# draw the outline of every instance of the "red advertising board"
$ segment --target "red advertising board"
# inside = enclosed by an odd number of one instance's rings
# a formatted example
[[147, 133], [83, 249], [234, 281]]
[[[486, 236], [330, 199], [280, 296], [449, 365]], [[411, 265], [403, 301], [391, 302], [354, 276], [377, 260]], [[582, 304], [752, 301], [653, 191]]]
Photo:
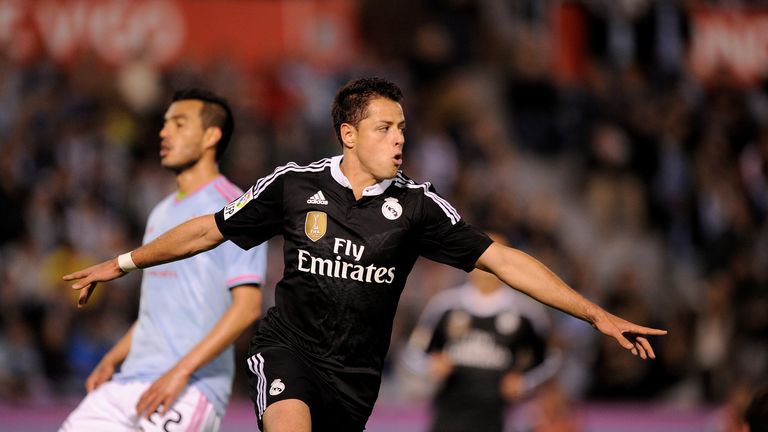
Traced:
[[697, 8], [692, 13], [692, 31], [689, 58], [691, 68], [698, 78], [705, 82], [717, 78], [725, 73], [731, 79], [745, 85], [753, 84], [767, 77], [768, 71], [768, 8], [739, 8], [711, 7], [709, 8]]
[[250, 66], [287, 56], [309, 57], [322, 61], [342, 61], [356, 50], [356, 2], [352, 0], [32, 0], [0, 0], [0, 53], [9, 60], [22, 62], [41, 56], [46, 56], [58, 62], [65, 63], [85, 53], [93, 54], [110, 64], [118, 64], [139, 56], [158, 66], [170, 65], [181, 60], [202, 61], [227, 57], [243, 65]]

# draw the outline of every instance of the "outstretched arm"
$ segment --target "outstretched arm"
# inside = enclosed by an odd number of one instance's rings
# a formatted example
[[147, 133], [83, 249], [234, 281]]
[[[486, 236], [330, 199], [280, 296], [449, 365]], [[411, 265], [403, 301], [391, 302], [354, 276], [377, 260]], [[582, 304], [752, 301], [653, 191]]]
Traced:
[[540, 262], [519, 250], [493, 243], [481, 256], [475, 264], [477, 268], [493, 273], [508, 285], [526, 294], [543, 303], [587, 322], [604, 334], [613, 337], [625, 348], [644, 359], [656, 357], [646, 337], [652, 335], [665, 335], [666, 331], [637, 325], [607, 312], [572, 289]]
[[162, 405], [159, 415], [164, 415], [186, 387], [193, 372], [209, 362], [235, 341], [237, 337], [257, 319], [260, 313], [262, 294], [258, 287], [251, 285], [243, 285], [232, 289], [233, 302], [210, 332], [171, 369], [153, 383], [141, 396], [136, 407], [139, 417], [144, 413], [148, 418]]
[[[156, 265], [179, 260], [212, 249], [222, 243], [224, 239], [215, 222], [214, 215], [210, 214], [192, 219], [168, 231], [151, 242], [146, 244], [131, 252], [130, 256], [136, 267], [141, 268], [151, 267]], [[78, 281], [72, 285], [72, 289], [81, 290], [78, 301], [78, 307], [85, 305], [95, 288], [97, 283], [109, 281], [122, 276], [127, 273], [119, 266], [117, 257], [82, 270], [63, 276], [64, 281]]]

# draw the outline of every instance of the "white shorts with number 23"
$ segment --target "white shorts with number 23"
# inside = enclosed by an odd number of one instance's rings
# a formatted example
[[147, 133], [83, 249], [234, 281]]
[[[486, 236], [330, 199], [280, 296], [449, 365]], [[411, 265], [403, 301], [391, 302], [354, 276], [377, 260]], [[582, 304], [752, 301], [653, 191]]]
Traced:
[[148, 420], [145, 416], [138, 417], [136, 413], [136, 405], [141, 395], [153, 383], [149, 382], [120, 382], [108, 381], [87, 395], [80, 404], [69, 416], [62, 425], [58, 432], [126, 432], [130, 431], [157, 432], [218, 432], [221, 420], [205, 396], [193, 386], [188, 386], [164, 417], [155, 412]]

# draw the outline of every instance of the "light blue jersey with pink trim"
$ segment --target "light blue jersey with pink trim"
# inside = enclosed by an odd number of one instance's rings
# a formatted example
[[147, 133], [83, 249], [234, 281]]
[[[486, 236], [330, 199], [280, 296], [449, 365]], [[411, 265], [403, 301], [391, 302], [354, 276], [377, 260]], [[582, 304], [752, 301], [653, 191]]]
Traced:
[[[179, 261], [148, 268], [143, 271], [139, 315], [132, 339], [130, 352], [115, 379], [120, 381], [155, 380], [171, 368], [203, 338], [208, 334], [232, 302], [230, 289], [245, 284], [260, 285], [264, 282], [266, 267], [266, 243], [246, 251], [228, 241], [213, 250]], [[216, 212], [243, 193], [240, 189], [223, 176], [219, 177], [181, 200], [177, 199], [175, 193], [167, 197], [154, 208], [149, 217], [143, 241], [147, 243], [172, 228], [192, 218]], [[219, 415], [223, 416], [230, 396], [234, 370], [234, 349], [230, 347], [209, 363], [193, 373], [190, 383], [198, 388], [214, 406]]]

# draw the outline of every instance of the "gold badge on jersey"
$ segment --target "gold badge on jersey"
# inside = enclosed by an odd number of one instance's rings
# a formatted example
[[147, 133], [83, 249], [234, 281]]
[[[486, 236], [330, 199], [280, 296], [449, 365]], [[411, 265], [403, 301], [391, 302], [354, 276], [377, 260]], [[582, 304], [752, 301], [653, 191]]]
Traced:
[[311, 211], [307, 213], [305, 223], [305, 233], [314, 243], [325, 235], [327, 227], [327, 217], [326, 213], [319, 211]]

